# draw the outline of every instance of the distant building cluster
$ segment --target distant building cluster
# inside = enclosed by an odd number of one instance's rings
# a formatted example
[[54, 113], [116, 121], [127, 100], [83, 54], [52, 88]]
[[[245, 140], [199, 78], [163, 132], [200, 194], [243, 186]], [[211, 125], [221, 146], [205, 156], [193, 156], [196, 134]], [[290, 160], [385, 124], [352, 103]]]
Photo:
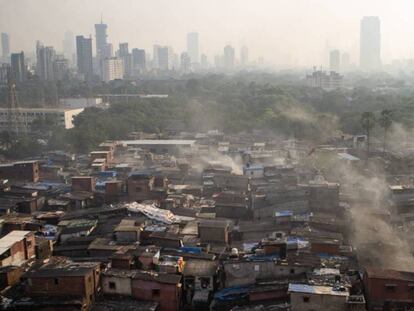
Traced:
[[63, 41], [63, 53], [57, 53], [53, 46], [44, 46], [39, 40], [36, 45], [35, 59], [25, 58], [24, 52], [10, 54], [9, 34], [3, 33], [1, 38], [2, 48], [2, 63], [4, 63], [0, 69], [0, 83], [5, 84], [7, 72], [11, 69], [14, 81], [21, 82], [25, 81], [29, 73], [33, 74], [43, 81], [56, 81], [74, 78], [89, 81], [103, 81], [107, 82], [115, 80], [130, 79], [148, 75], [186, 74], [199, 71], [214, 70], [232, 71], [236, 69], [246, 69], [253, 65], [249, 60], [247, 46], [242, 46], [240, 52], [240, 59], [236, 58], [235, 50], [230, 44], [224, 47], [223, 54], [216, 57], [213, 65], [204, 54], [200, 54], [199, 33], [193, 32], [187, 34], [187, 49], [180, 54], [176, 53], [171, 46], [165, 46], [157, 44], [153, 45], [152, 54], [141, 48], [130, 48], [128, 42], [121, 42], [115, 52], [113, 44], [108, 42], [108, 26], [102, 22], [95, 25], [95, 38], [79, 35], [75, 37], [71, 31], [66, 32]]
[[[62, 53], [57, 53], [54, 47], [46, 46], [39, 42], [36, 44], [36, 57], [26, 58], [24, 52], [10, 53], [10, 36], [5, 33], [1, 33], [1, 58], [3, 64], [0, 68], [0, 84], [4, 82], [5, 71], [11, 69], [14, 79], [19, 82], [25, 81], [29, 72], [38, 76], [41, 80], [48, 81], [62, 80], [72, 78], [86, 80], [92, 80], [109, 82], [114, 80], [131, 79], [148, 75], [187, 74], [193, 72], [211, 70], [230, 72], [236, 70], [253, 68], [263, 64], [263, 57], [253, 63], [249, 57], [249, 49], [244, 45], [240, 47], [239, 54], [231, 44], [227, 44], [220, 53], [210, 60], [201, 52], [199, 32], [188, 32], [186, 50], [181, 53], [176, 53], [172, 47], [158, 44], [154, 44], [151, 52], [141, 48], [130, 48], [128, 42], [119, 43], [118, 49], [114, 51], [114, 45], [108, 41], [108, 25], [102, 22], [95, 24], [95, 36], [74, 36], [72, 32], [67, 31], [64, 36]], [[352, 60], [348, 52], [337, 49], [330, 49], [328, 66], [329, 71], [340, 73], [358, 69], [368, 72], [381, 70], [382, 66], [381, 57], [381, 30], [379, 17], [368, 16], [361, 19], [360, 30], [360, 41], [359, 66]]]
[[315, 69], [313, 73], [306, 76], [306, 82], [308, 86], [312, 87], [321, 88], [327, 90], [331, 90], [335, 89], [340, 88], [343, 86], [343, 76], [337, 72], [333, 71], [331, 71], [328, 73], [321, 70], [317, 70]]
[[358, 67], [355, 62], [351, 62], [351, 58], [349, 53], [336, 49], [329, 50], [328, 65], [328, 70], [326, 71], [321, 68], [318, 72], [314, 68], [314, 72], [306, 76], [306, 84], [313, 87], [319, 87], [325, 89], [333, 89], [343, 87], [343, 73], [351, 71], [361, 70], [365, 72], [376, 72], [382, 70], [381, 53], [381, 35], [380, 18], [373, 16], [362, 17], [360, 25], [360, 42], [359, 65]]

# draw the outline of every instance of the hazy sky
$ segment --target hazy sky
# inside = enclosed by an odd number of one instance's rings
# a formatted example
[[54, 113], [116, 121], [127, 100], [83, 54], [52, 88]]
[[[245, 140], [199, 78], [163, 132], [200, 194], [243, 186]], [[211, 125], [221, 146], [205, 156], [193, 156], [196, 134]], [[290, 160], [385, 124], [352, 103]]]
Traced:
[[186, 47], [186, 32], [197, 31], [200, 35], [200, 50], [208, 55], [210, 60], [216, 53], [221, 53], [225, 44], [230, 43], [236, 47], [236, 54], [239, 55], [239, 46], [244, 45], [249, 47], [250, 60], [262, 56], [268, 61], [276, 64], [299, 65], [318, 65], [327, 61], [327, 51], [331, 48], [338, 48], [351, 54], [351, 61], [358, 62], [359, 37], [359, 26], [361, 17], [367, 15], [375, 15], [380, 17], [382, 30], [382, 58], [384, 63], [396, 58], [414, 57], [414, 0], [167, 0], [0, 0], [0, 32], [10, 33], [12, 51], [22, 50], [33, 51], [37, 39], [61, 51], [64, 32], [69, 29], [75, 34], [94, 35], [94, 24], [99, 21], [102, 12], [104, 22], [108, 24], [109, 41], [117, 46], [120, 41], [130, 42], [130, 48], [135, 47], [145, 48], [151, 53], [153, 44], [171, 45], [175, 51], [180, 52]]

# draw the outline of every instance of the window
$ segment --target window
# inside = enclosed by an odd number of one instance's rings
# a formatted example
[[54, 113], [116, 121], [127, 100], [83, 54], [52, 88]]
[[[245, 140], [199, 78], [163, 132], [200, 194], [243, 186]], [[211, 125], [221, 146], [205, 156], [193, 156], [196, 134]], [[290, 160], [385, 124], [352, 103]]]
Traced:
[[205, 289], [209, 287], [210, 283], [210, 278], [200, 278], [200, 283], [202, 288]]
[[160, 289], [153, 289], [152, 292], [152, 297], [155, 298], [159, 297], [160, 295]]
[[303, 302], [305, 303], [309, 303], [310, 299], [310, 297], [308, 296], [303, 296]]
[[88, 282], [91, 283], [92, 281], [92, 279], [90, 275], [88, 278]]
[[59, 284], [59, 281], [56, 277], [54, 280], [54, 284], [57, 285]]
[[290, 274], [295, 274], [295, 269], [290, 269]]
[[116, 289], [116, 283], [114, 282], [109, 282], [109, 288], [112, 289]]

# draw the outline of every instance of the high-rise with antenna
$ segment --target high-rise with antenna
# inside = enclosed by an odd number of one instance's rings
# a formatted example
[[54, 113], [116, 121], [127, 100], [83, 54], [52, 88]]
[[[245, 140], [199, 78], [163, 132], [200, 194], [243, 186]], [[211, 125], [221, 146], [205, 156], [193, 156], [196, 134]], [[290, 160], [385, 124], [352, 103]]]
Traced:
[[102, 79], [103, 73], [103, 63], [106, 57], [107, 58], [111, 56], [106, 55], [107, 53], [107, 25], [103, 23], [102, 13], [101, 15], [101, 20], [100, 24], [95, 24], [96, 49], [96, 54], [99, 68], [98, 69], [99, 73]]

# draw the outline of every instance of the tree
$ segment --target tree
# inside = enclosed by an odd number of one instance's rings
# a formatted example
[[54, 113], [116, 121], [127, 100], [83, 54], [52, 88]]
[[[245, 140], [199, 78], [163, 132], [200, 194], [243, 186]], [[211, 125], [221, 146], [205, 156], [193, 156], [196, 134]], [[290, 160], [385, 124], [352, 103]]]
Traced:
[[40, 154], [42, 150], [42, 146], [38, 141], [33, 139], [33, 138], [26, 135], [21, 135], [17, 139], [13, 141], [11, 147], [7, 150], [3, 151], [5, 156], [11, 159], [23, 159], [27, 157], [32, 157]]
[[385, 110], [382, 110], [380, 115], [379, 122], [380, 126], [384, 129], [383, 144], [383, 151], [385, 154], [386, 145], [386, 141], [387, 133], [392, 124], [393, 120], [392, 121], [393, 115], [393, 111], [388, 109], [383, 109]]
[[370, 133], [371, 129], [375, 126], [375, 117], [374, 113], [370, 112], [363, 112], [361, 116], [361, 124], [363, 128], [365, 131], [367, 138], [367, 160], [369, 157], [370, 149]]
[[33, 120], [31, 127], [31, 131], [34, 132], [45, 133], [54, 131], [58, 126], [58, 121], [57, 116], [53, 116], [49, 114], [43, 117], [38, 117], [37, 119]]
[[3, 150], [9, 150], [11, 147], [13, 143], [13, 139], [12, 136], [9, 131], [2, 131], [0, 134], [0, 143]]

